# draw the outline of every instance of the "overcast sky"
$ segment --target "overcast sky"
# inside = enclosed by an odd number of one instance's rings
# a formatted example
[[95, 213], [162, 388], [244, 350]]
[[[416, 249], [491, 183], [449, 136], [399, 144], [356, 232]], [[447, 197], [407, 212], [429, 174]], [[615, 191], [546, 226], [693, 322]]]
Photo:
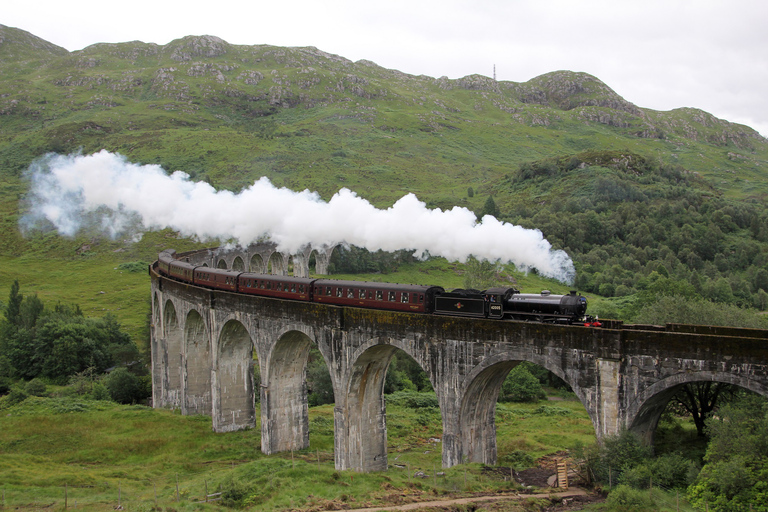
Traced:
[[6, 2], [0, 13], [0, 24], [20, 28], [74, 52], [98, 42], [116, 43], [136, 40], [164, 44], [187, 35], [216, 35], [230, 43], [246, 45], [310, 46], [354, 60], [364, 59], [411, 74], [455, 78], [477, 73], [492, 77], [495, 64], [497, 80], [524, 82], [543, 73], [559, 70], [582, 71], [596, 76], [628, 101], [645, 108], [665, 110], [681, 107], [697, 107], [729, 121], [746, 124], [768, 137], [768, 0], [388, 0], [381, 2], [358, 0], [296, 0], [283, 2], [258, 0], [201, 1], [132, 0], [128, 2], [106, 2], [102, 0], [27, 0], [23, 2]]

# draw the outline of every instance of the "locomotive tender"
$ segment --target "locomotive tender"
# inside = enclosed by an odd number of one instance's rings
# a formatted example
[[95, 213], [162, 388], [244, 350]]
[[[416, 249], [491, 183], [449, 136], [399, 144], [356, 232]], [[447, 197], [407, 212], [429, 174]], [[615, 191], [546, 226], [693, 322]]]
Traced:
[[176, 280], [204, 287], [232, 292], [284, 299], [331, 304], [336, 305], [479, 318], [525, 320], [553, 323], [600, 326], [596, 319], [586, 316], [587, 299], [573, 290], [569, 295], [555, 295], [547, 291], [537, 294], [522, 293], [514, 288], [491, 288], [486, 291], [457, 289], [447, 293], [441, 286], [415, 285], [324, 279], [303, 278], [236, 271], [196, 265], [176, 258], [176, 252], [171, 249], [160, 252], [155, 268], [161, 274]]

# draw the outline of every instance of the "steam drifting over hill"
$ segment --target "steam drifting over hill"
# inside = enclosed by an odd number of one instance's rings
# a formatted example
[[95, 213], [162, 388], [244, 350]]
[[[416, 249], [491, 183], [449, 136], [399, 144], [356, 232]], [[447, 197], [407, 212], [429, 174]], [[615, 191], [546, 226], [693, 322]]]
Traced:
[[464, 261], [471, 255], [484, 260], [510, 262], [522, 269], [536, 269], [540, 274], [570, 283], [574, 277], [574, 264], [564, 251], [554, 250], [539, 230], [527, 229], [486, 216], [479, 222], [469, 209], [457, 206], [449, 210], [430, 209], [413, 194], [407, 194], [387, 209], [379, 209], [347, 188], [340, 189], [327, 203], [309, 189], [299, 192], [276, 187], [265, 177], [239, 192], [217, 191], [207, 183], [191, 181], [186, 173], [176, 171], [169, 176], [159, 165], [136, 165], [120, 155], [103, 150], [91, 155], [48, 155], [35, 162], [28, 171], [31, 188], [28, 198], [28, 211], [21, 220], [23, 231], [52, 225], [61, 234], [72, 237], [82, 229], [96, 227], [113, 237], [136, 234], [149, 229], [173, 228], [183, 235], [204, 239], [234, 240], [241, 245], [247, 245], [267, 235], [283, 251], [294, 253], [309, 243], [315, 246], [346, 243], [372, 250], [413, 250], [416, 254], [442, 256], [450, 260]]

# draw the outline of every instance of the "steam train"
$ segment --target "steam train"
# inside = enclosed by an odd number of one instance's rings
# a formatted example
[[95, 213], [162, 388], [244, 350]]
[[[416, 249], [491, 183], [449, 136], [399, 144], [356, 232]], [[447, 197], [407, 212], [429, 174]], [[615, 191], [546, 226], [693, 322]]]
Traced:
[[169, 249], [160, 253], [154, 268], [161, 274], [175, 280], [214, 289], [268, 297], [355, 307], [479, 318], [526, 320], [564, 324], [600, 325], [596, 319], [586, 316], [587, 298], [573, 291], [566, 295], [556, 295], [544, 290], [541, 294], [522, 293], [514, 288], [491, 288], [483, 291], [458, 289], [448, 292], [439, 286], [414, 285], [387, 283], [305, 278], [254, 273], [195, 265], [180, 259], [176, 259], [176, 251]]

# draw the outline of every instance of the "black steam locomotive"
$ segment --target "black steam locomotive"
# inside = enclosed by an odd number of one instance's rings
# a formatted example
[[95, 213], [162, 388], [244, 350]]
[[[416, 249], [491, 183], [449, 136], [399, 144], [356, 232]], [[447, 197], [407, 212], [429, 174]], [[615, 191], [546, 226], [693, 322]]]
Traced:
[[522, 293], [514, 288], [492, 288], [483, 291], [458, 289], [447, 293], [442, 287], [436, 286], [303, 278], [245, 272], [195, 265], [177, 258], [174, 250], [164, 250], [151, 268], [169, 278], [199, 286], [233, 292], [300, 301], [315, 302], [346, 306], [468, 317], [522, 320], [566, 324], [601, 325], [594, 319], [586, 315], [587, 299], [573, 290], [569, 295], [555, 295], [547, 291], [537, 294]]

